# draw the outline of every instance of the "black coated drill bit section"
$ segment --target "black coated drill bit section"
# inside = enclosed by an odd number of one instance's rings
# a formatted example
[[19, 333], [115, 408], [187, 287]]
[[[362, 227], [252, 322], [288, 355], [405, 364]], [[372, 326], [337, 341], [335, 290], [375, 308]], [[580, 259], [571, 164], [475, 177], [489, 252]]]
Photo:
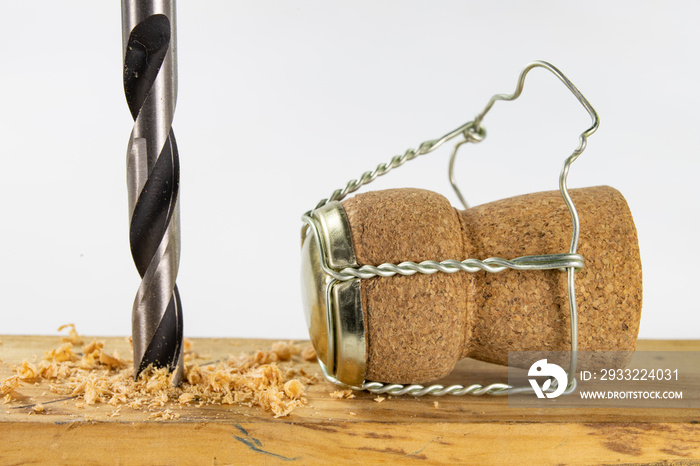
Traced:
[[174, 1], [150, 2], [123, 0], [122, 5], [122, 19], [124, 31], [124, 64], [123, 77], [126, 100], [134, 121], [127, 157], [130, 217], [130, 246], [133, 259], [142, 280], [134, 302], [132, 317], [132, 333], [134, 352], [134, 375], [136, 379], [148, 366], [165, 367], [174, 372], [173, 383], [178, 384], [182, 377], [182, 349], [183, 333], [181, 300], [175, 283], [179, 265], [180, 245], [179, 222], [179, 158], [174, 133], [171, 127], [175, 105], [177, 88], [174, 24]]

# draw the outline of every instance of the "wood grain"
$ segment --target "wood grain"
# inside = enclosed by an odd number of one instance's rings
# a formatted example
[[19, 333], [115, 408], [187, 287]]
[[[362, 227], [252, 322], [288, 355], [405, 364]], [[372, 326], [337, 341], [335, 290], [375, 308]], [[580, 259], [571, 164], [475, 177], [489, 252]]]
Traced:
[[[656, 462], [667, 464], [697, 464], [700, 457], [700, 409], [538, 409], [509, 407], [506, 397], [388, 397], [382, 402], [374, 402], [375, 395], [359, 392], [355, 398], [338, 400], [328, 395], [337, 389], [324, 381], [307, 388], [308, 405], [295, 411], [291, 416], [277, 419], [260, 409], [237, 406], [169, 407], [181, 417], [176, 421], [148, 421], [144, 412], [122, 409], [119, 417], [108, 417], [115, 407], [101, 404], [77, 408], [70, 400], [57, 402], [45, 384], [21, 387], [22, 406], [4, 404], [0, 413], [0, 464], [50, 463], [55, 464], [271, 464], [297, 462], [301, 464], [340, 463], [435, 463], [486, 464], [490, 463], [641, 464]], [[58, 337], [0, 336], [0, 380], [13, 374], [12, 365], [42, 354], [59, 343]], [[268, 340], [194, 339], [195, 350], [214, 359], [270, 346]], [[454, 381], [504, 381], [507, 377], [505, 368], [465, 359], [450, 377]], [[639, 341], [639, 350], [700, 351], [700, 341]], [[124, 338], [102, 338], [106, 348], [128, 353], [128, 344]], [[46, 414], [31, 414], [31, 404], [42, 401]], [[306, 371], [318, 372], [316, 365], [309, 362]]]

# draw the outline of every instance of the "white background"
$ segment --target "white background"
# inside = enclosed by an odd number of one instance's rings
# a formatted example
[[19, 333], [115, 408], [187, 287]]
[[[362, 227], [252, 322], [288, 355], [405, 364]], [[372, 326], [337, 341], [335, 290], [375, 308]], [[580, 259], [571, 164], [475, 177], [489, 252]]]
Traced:
[[[644, 271], [644, 301], [641, 338], [699, 338], [698, 268], [693, 266], [699, 223], [700, 123], [698, 1], [487, 2], [445, 1], [181, 1], [178, 7], [179, 100], [174, 123], [181, 159], [182, 257], [179, 278], [187, 336], [306, 338], [298, 275], [300, 215], [346, 182], [424, 140], [437, 137], [473, 118], [494, 93], [512, 92], [520, 69], [532, 59], [547, 59], [564, 71], [598, 110], [602, 125], [570, 172], [570, 188], [608, 184], [620, 190], [628, 200], [638, 228]], [[43, 1], [4, 3], [0, 33], [0, 121], [2, 236], [0, 251], [0, 334], [52, 334], [60, 324], [75, 322], [82, 334], [129, 335], [132, 304], [140, 280], [129, 254], [125, 154], [132, 122], [123, 96], [120, 9], [119, 2]], [[532, 71], [520, 101], [497, 103], [486, 119], [487, 140], [460, 153], [456, 172], [468, 200], [474, 205], [521, 193], [555, 189], [561, 163], [576, 145], [578, 134], [590, 124], [587, 114], [557, 80], [543, 70]], [[445, 175], [450, 148], [443, 148], [374, 183], [370, 189], [415, 185], [444, 193], [456, 204]]]

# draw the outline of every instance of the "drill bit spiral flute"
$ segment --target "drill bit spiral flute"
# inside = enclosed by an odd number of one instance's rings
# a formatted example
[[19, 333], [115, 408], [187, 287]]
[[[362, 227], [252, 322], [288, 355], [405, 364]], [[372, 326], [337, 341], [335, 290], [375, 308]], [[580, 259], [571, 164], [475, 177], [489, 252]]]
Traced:
[[173, 384], [180, 384], [183, 369], [182, 352], [183, 331], [181, 302], [176, 283], [180, 252], [179, 205], [179, 160], [177, 147], [171, 126], [176, 103], [177, 85], [175, 34], [175, 0], [122, 0], [122, 21], [124, 62], [123, 75], [125, 96], [134, 121], [127, 153], [127, 169], [130, 217], [130, 244], [132, 256], [142, 280], [133, 304], [132, 329], [135, 379], [147, 366], [166, 367], [173, 372]]

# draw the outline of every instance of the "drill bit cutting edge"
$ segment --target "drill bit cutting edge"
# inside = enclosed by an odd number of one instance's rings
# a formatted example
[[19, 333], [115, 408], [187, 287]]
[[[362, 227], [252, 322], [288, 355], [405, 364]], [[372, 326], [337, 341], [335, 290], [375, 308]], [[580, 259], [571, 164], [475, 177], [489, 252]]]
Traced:
[[147, 366], [166, 367], [173, 372], [173, 384], [180, 384], [183, 368], [182, 347], [183, 337], [182, 308], [176, 282], [180, 253], [179, 199], [179, 156], [172, 127], [177, 91], [175, 0], [122, 0], [123, 77], [126, 100], [134, 121], [127, 152], [127, 177], [130, 218], [130, 246], [133, 259], [142, 280], [133, 304], [132, 327], [135, 379]]

